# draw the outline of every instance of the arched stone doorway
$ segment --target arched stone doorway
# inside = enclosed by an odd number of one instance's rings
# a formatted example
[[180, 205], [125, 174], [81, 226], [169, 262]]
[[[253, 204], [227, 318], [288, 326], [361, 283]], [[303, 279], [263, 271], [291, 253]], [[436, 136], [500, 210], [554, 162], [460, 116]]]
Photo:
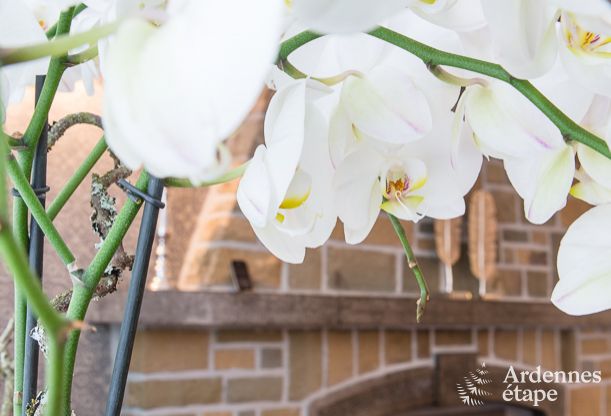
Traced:
[[[436, 355], [435, 365], [401, 370], [372, 379], [365, 380], [336, 391], [312, 402], [308, 409], [308, 416], [464, 416], [468, 415], [485, 416], [554, 416], [564, 414], [565, 392], [562, 385], [546, 384], [545, 389], [555, 388], [558, 393], [557, 400], [541, 402], [538, 407], [533, 407], [531, 403], [505, 402], [502, 395], [506, 387], [502, 382], [507, 372], [507, 367], [488, 365], [489, 377], [494, 381], [485, 387], [491, 395], [486, 398], [484, 406], [472, 407], [462, 404], [457, 396], [456, 385], [464, 376], [477, 367], [475, 354], [450, 353]], [[527, 383], [520, 385], [526, 389], [541, 389], [541, 385]], [[517, 371], [522, 370], [517, 366], [513, 366]]]

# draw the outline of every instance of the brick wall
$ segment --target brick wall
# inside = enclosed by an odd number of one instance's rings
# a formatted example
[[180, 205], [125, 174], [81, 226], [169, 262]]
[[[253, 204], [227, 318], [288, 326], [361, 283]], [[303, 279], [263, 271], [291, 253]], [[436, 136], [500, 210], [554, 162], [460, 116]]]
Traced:
[[212, 415], [235, 416], [306, 415], [312, 402], [338, 390], [403, 370], [434, 366], [435, 355], [446, 353], [475, 353], [478, 360], [493, 366], [532, 369], [538, 365], [550, 370], [603, 370], [603, 383], [593, 386], [567, 385], [563, 398], [566, 402], [567, 415], [583, 415], [594, 416], [611, 414], [611, 407], [606, 402], [611, 399], [611, 354], [609, 333], [601, 331], [575, 332], [549, 327], [502, 328], [418, 328], [408, 330], [290, 330], [271, 332], [237, 331], [175, 331], [148, 329], [139, 333], [130, 374], [124, 415], [184, 415], [195, 416]]

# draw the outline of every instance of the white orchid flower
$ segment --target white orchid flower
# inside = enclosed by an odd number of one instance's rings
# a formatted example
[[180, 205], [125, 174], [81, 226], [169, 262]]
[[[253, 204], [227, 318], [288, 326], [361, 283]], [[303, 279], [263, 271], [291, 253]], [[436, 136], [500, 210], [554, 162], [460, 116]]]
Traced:
[[524, 200], [524, 212], [527, 219], [536, 224], [544, 223], [557, 211], [565, 206], [575, 171], [575, 149], [566, 143], [558, 129], [529, 101], [506, 84], [491, 79], [486, 87], [477, 85], [469, 87], [464, 98], [465, 118], [473, 130], [478, 147], [486, 155], [502, 159], [510, 181], [518, 193]]
[[[197, 182], [217, 175], [228, 164], [220, 143], [234, 131], [251, 108], [260, 92], [277, 47], [282, 8], [275, 0], [226, 2], [201, 1], [193, 0], [187, 2], [160, 27], [140, 20], [128, 20], [119, 29], [114, 40], [109, 47], [105, 70], [104, 123], [108, 145], [128, 167], [135, 169], [142, 166], [155, 176], [162, 177], [174, 176], [185, 177]], [[225, 24], [232, 21], [233, 29], [227, 33]]]
[[555, 24], [557, 17], [557, 9], [545, 1], [519, 0], [505, 0], [501, 2], [490, 0], [481, 0], [483, 11], [488, 22], [488, 29], [492, 44], [494, 60], [506, 68], [514, 77], [531, 79], [545, 74], [552, 66], [556, 58], [557, 50], [555, 35]]
[[337, 212], [344, 225], [346, 241], [351, 244], [359, 244], [368, 234], [382, 209], [402, 219], [416, 221], [424, 216], [445, 219], [463, 215], [465, 207], [463, 197], [473, 185], [479, 173], [482, 159], [481, 154], [470, 140], [460, 140], [459, 145], [460, 164], [452, 164], [452, 129], [454, 116], [450, 110], [454, 102], [446, 97], [457, 96], [457, 88], [436, 81], [420, 80], [427, 101], [431, 103], [432, 130], [422, 138], [403, 145], [384, 144], [378, 141], [368, 140], [347, 155], [337, 167], [334, 182], [334, 190]]
[[576, 14], [583, 23], [587, 27], [593, 32], [608, 36], [611, 35], [611, 4], [606, 0], [548, 0], [552, 4], [564, 11]]
[[380, 0], [373, 2], [369, 0], [286, 0], [292, 13], [299, 22], [315, 31], [323, 33], [351, 33], [362, 32], [372, 29], [386, 19], [406, 8], [409, 0]]
[[429, 102], [421, 88], [415, 83], [406, 71], [387, 65], [378, 65], [365, 74], [357, 73], [348, 77], [341, 86], [339, 102], [331, 117], [329, 139], [331, 154], [336, 167], [346, 155], [363, 143], [373, 141], [390, 144], [400, 145], [420, 139], [430, 132], [433, 124]]
[[611, 203], [611, 189], [597, 182], [581, 168], [575, 172], [575, 177], [579, 182], [572, 186], [570, 193], [573, 197], [580, 199], [591, 205], [602, 205]]
[[[593, 205], [597, 205], [611, 203], [611, 160], [579, 142], [577, 145], [577, 153], [581, 167], [576, 173], [575, 177], [580, 181], [571, 188], [571, 195]], [[611, 138], [611, 99], [603, 96], [595, 96], [587, 112], [582, 121], [581, 125], [605, 140], [608, 146]]]
[[[22, 0], [0, 0], [0, 46], [5, 47], [18, 47], [43, 42], [47, 40], [44, 32], [36, 18]], [[9, 96], [4, 106], [21, 100], [26, 86], [33, 84], [36, 75], [47, 73], [48, 58], [16, 64], [0, 69], [6, 79], [4, 87], [9, 89], [2, 94]]]
[[409, 5], [411, 10], [421, 17], [437, 25], [459, 32], [467, 32], [480, 29], [486, 25], [486, 21], [483, 12], [480, 0], [411, 0]]
[[283, 85], [271, 100], [266, 116], [264, 130], [265, 144], [258, 147], [240, 183], [237, 194], [238, 203], [259, 239], [272, 253], [282, 260], [291, 263], [299, 263], [303, 261], [306, 249], [320, 246], [328, 239], [335, 225], [336, 217], [333, 207], [331, 181], [333, 170], [329, 157], [326, 139], [327, 124], [322, 114], [312, 103], [326, 87], [314, 81], [302, 79]]
[[608, 231], [611, 226], [611, 205], [600, 205], [589, 210], [571, 224], [561, 242], [558, 254], [557, 264], [559, 280], [554, 289], [551, 299], [555, 306], [567, 313], [573, 315], [584, 315], [600, 312], [611, 308], [611, 298], [609, 294], [611, 283], [611, 238]]
[[611, 25], [607, 22], [597, 25], [593, 18], [585, 18], [577, 14], [564, 11], [561, 16], [561, 24], [558, 29], [558, 36], [560, 40], [560, 56], [567, 71], [574, 80], [595, 93], [611, 97]]

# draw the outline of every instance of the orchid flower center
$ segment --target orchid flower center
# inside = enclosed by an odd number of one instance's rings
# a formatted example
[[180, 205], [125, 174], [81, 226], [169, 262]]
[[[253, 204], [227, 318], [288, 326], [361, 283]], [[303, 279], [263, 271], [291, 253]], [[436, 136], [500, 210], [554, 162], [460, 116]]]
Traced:
[[426, 181], [426, 169], [423, 162], [417, 159], [413, 159], [405, 163], [396, 163], [391, 165], [382, 176], [381, 181], [383, 195], [386, 200], [395, 200], [400, 201], [408, 196], [414, 191], [421, 188]]
[[389, 200], [394, 198], [399, 199], [401, 195], [402, 195], [408, 191], [410, 183], [410, 179], [404, 171], [397, 169], [391, 169], [387, 174], [385, 185], [385, 191], [384, 196]]
[[594, 55], [600, 57], [607, 58], [611, 57], [611, 37], [602, 35], [586, 30], [578, 24], [575, 16], [565, 13], [562, 17], [564, 37], [569, 49], [575, 53], [584, 53]]

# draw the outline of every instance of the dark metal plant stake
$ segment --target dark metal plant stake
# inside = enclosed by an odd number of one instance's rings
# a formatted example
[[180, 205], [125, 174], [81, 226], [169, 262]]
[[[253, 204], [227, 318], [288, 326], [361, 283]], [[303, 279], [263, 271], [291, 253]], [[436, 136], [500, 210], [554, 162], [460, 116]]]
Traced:
[[[37, 323], [37, 318], [28, 304], [27, 311], [25, 341], [25, 347], [23, 381], [23, 396], [22, 415], [26, 415], [27, 406], [37, 395], [39, 348], [38, 342], [30, 336]], [[31, 184], [43, 206], [45, 205], [45, 194], [48, 189], [46, 184], [47, 162], [47, 144], [48, 122], [46, 122], [38, 142], [33, 161], [32, 179]], [[44, 234], [32, 216], [31, 218], [28, 253], [30, 266], [42, 281], [43, 269]], [[45, 76], [37, 76], [35, 86], [35, 95], [37, 103], [44, 84]]]
[[113, 370], [106, 409], [105, 416], [116, 416], [120, 415], [131, 357], [143, 296], [145, 290], [147, 274], [155, 232], [159, 209], [164, 207], [161, 201], [163, 189], [163, 183], [159, 178], [151, 177], [148, 184], [147, 194], [139, 194], [137, 189], [129, 186], [124, 182], [119, 184], [127, 190], [129, 197], [139, 197], [145, 201], [145, 205], [137, 243], [135, 257], [124, 315], [121, 326], [119, 342], [115, 357]]

